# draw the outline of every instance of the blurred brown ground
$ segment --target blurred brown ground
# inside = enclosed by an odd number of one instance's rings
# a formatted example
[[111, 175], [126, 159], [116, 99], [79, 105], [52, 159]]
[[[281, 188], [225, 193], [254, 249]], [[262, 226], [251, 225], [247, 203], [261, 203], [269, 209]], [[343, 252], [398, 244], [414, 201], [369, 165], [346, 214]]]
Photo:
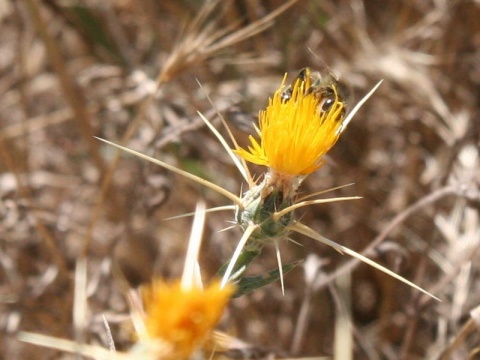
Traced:
[[[329, 156], [329, 162], [305, 182], [304, 194], [351, 183], [355, 184], [334, 192], [331, 196], [363, 196], [360, 200], [319, 205], [300, 211], [304, 223], [345, 246], [361, 251], [383, 232], [392, 228], [369, 256], [442, 298], [439, 303], [363, 264], [352, 269], [351, 299], [353, 313], [354, 359], [440, 359], [474, 359], [480, 339], [477, 330], [465, 326], [478, 320], [470, 313], [480, 302], [479, 134], [480, 124], [480, 3], [476, 1], [362, 1], [299, 1], [272, 21], [261, 33], [233, 41], [227, 28], [260, 30], [259, 20], [276, 10], [286, 1], [222, 1], [194, 28], [190, 25], [202, 6], [202, 1], [113, 0], [108, 2], [94, 1], [23, 0], [0, 3], [0, 351], [4, 359], [45, 359], [70, 358], [53, 351], [21, 343], [15, 337], [22, 330], [73, 339], [72, 310], [75, 260], [86, 253], [88, 261], [88, 343], [106, 344], [102, 313], [109, 320], [118, 349], [130, 345], [124, 284], [115, 269], [118, 264], [133, 287], [150, 279], [154, 274], [172, 279], [180, 276], [192, 219], [162, 220], [168, 217], [193, 211], [198, 200], [203, 199], [211, 207], [229, 204], [222, 196], [127, 154], [115, 163], [116, 151], [94, 139], [93, 135], [126, 145], [208, 179], [237, 194], [246, 186], [224, 151], [196, 114], [199, 110], [221, 128], [207, 94], [229, 123], [238, 141], [245, 145], [250, 125], [287, 72], [294, 74], [306, 65], [324, 72], [333, 71], [351, 88], [353, 105], [382, 78], [382, 86], [359, 112]], [[278, 283], [233, 301], [225, 321], [227, 331], [274, 356], [334, 356], [334, 333], [342, 296], [333, 272], [350, 260], [313, 240], [293, 237], [304, 246], [282, 243], [284, 261], [300, 259], [311, 253], [322, 259], [318, 286], [306, 284], [301, 266], [286, 276], [284, 297]], [[204, 277], [208, 280], [231, 254], [241, 234], [237, 231], [220, 232], [234, 216], [228, 212], [208, 215], [201, 262]], [[274, 249], [267, 247], [250, 271], [259, 273], [276, 267]], [[302, 302], [311, 301], [303, 326], [298, 325]], [[202, 43], [194, 36], [208, 34]], [[259, 176], [263, 169], [251, 167]]]

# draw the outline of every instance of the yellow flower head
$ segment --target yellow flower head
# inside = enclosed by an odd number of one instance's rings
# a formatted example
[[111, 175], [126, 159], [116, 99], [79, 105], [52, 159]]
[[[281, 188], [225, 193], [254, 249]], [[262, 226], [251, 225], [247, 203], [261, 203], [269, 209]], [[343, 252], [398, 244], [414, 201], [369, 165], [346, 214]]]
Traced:
[[308, 175], [320, 167], [323, 163], [322, 158], [336, 142], [341, 132], [346, 110], [344, 100], [339, 93], [338, 85], [332, 77], [321, 78], [319, 74], [313, 73], [306, 67], [290, 87], [285, 87], [285, 77], [281, 86], [270, 100], [267, 109], [259, 113], [259, 127], [257, 131], [260, 137], [259, 143], [253, 136], [249, 137], [251, 144], [247, 149], [239, 148], [234, 151], [248, 161], [260, 165], [266, 166], [278, 173], [295, 176], [300, 175]]
[[157, 279], [149, 287], [142, 289], [142, 295], [145, 312], [145, 325], [146, 331], [145, 338], [150, 339], [157, 339], [169, 345], [172, 350], [172, 358], [179, 359], [188, 358], [207, 338], [211, 333], [219, 320], [233, 292], [233, 287], [229, 286], [221, 289], [219, 283], [215, 282], [205, 289], [201, 289], [197, 287], [186, 289], [182, 288], [181, 282], [167, 283]]

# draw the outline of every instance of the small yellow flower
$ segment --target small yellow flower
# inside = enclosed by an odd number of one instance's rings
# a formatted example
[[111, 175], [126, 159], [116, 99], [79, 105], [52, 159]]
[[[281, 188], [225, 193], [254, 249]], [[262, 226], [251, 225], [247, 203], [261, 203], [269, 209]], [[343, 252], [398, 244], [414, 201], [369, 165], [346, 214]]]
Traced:
[[146, 340], [153, 340], [157, 339], [163, 343], [168, 344], [171, 349], [169, 359], [186, 359], [207, 340], [220, 318], [233, 292], [233, 286], [228, 286], [221, 289], [219, 283], [215, 282], [205, 289], [196, 287], [188, 289], [182, 288], [181, 282], [167, 283], [161, 280], [156, 280], [148, 287], [141, 289], [145, 312], [145, 321], [146, 334], [142, 337]]
[[259, 113], [259, 129], [257, 129], [260, 139], [259, 143], [253, 136], [249, 137], [251, 144], [247, 149], [239, 148], [234, 151], [248, 161], [260, 165], [267, 166], [276, 173], [295, 176], [310, 174], [324, 164], [322, 158], [336, 142], [341, 132], [345, 113], [345, 103], [338, 93], [336, 81], [325, 82], [307, 68], [300, 75], [290, 88], [285, 88], [285, 77], [281, 86], [270, 100], [267, 109]]

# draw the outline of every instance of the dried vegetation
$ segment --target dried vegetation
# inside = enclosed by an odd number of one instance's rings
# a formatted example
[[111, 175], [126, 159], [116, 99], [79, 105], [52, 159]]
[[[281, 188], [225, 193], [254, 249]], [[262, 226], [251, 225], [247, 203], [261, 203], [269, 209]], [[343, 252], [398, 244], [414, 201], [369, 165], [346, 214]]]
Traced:
[[[338, 196], [363, 196], [361, 200], [320, 205], [305, 210], [301, 220], [328, 237], [371, 257], [443, 299], [440, 304], [387, 276], [307, 239], [299, 239], [303, 246], [284, 243], [281, 251], [288, 260], [307, 258], [303, 266], [285, 276], [285, 297], [278, 283], [232, 301], [223, 329], [250, 344], [251, 358], [280, 358], [323, 355], [346, 359], [420, 359], [475, 359], [480, 351], [480, 267], [480, 153], [480, 2], [471, 0], [407, 1], [210, 1], [204, 2], [138, 0], [92, 1], [25, 0], [0, 3], [0, 127], [0, 348], [6, 359], [60, 359], [60, 353], [19, 342], [16, 334], [21, 330], [74, 339], [72, 316], [75, 260], [84, 255], [88, 259], [86, 337], [89, 343], [109, 344], [101, 315], [107, 318], [119, 350], [129, 345], [127, 289], [149, 280], [155, 274], [168, 278], [180, 276], [191, 222], [188, 218], [164, 221], [168, 217], [193, 211], [199, 198], [212, 207], [226, 204], [224, 198], [183, 178], [119, 152], [95, 140], [93, 135], [118, 142], [208, 179], [238, 194], [242, 181], [227, 155], [196, 114], [198, 110], [218, 125], [217, 110], [228, 120], [237, 139], [244, 145], [252, 122], [279, 84], [285, 71], [294, 72], [306, 66], [336, 73], [351, 89], [354, 102], [382, 78], [382, 86], [360, 111], [329, 156], [329, 163], [305, 182], [305, 194], [351, 183], [355, 185], [335, 191]], [[241, 234], [234, 231], [220, 232], [234, 216], [230, 212], [208, 215], [201, 260], [203, 274], [210, 277], [232, 252]], [[250, 271], [258, 273], [276, 266], [274, 250], [266, 249]], [[353, 321], [352, 341], [343, 319]]]

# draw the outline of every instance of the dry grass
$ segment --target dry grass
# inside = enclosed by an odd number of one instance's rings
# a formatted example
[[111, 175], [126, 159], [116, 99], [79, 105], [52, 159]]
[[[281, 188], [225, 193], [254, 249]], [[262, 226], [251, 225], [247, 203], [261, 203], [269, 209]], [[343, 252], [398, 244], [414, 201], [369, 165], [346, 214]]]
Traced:
[[[109, 346], [101, 315], [108, 319], [118, 349], [130, 345], [127, 316], [126, 287], [118, 268], [133, 287], [156, 275], [179, 277], [190, 227], [190, 219], [163, 221], [167, 217], [193, 211], [197, 200], [204, 199], [209, 207], [225, 205], [225, 199], [167, 171], [122, 154], [93, 139], [94, 135], [120, 143], [206, 178], [238, 194], [242, 182], [226, 154], [195, 112], [200, 111], [218, 124], [214, 110], [196, 82], [197, 78], [234, 130], [236, 138], [244, 144], [252, 121], [279, 83], [284, 72], [308, 66], [322, 70], [333, 69], [351, 89], [357, 100], [382, 78], [383, 85], [358, 114], [331, 153], [329, 163], [305, 182], [305, 194], [352, 182], [356, 185], [338, 190], [336, 195], [364, 197], [360, 200], [322, 205], [304, 210], [303, 221], [330, 238], [363, 253], [417, 283], [443, 300], [440, 304], [390, 278], [310, 240], [296, 238], [304, 247], [284, 243], [282, 252], [290, 261], [310, 256], [304, 267], [286, 275], [284, 297], [278, 283], [233, 301], [224, 325], [228, 332], [253, 345], [257, 355], [272, 358], [327, 355], [341, 359], [399, 359], [478, 359], [480, 286], [479, 250], [480, 242], [480, 101], [480, 4], [476, 1], [300, 1], [281, 14], [283, 1], [216, 1], [202, 8], [200, 2], [133, 0], [103, 2], [87, 1], [27, 0], [0, 3], [0, 90], [0, 304], [1, 352], [5, 359], [63, 359], [59, 353], [18, 342], [17, 331], [29, 331], [73, 339], [72, 312], [75, 262], [83, 254], [88, 260], [87, 342]], [[229, 258], [240, 236], [239, 232], [218, 232], [233, 218], [231, 212], [208, 215], [201, 262], [205, 276], [210, 276]], [[266, 249], [250, 271], [258, 273], [276, 266], [274, 249]], [[343, 321], [353, 320], [353, 342]]]

